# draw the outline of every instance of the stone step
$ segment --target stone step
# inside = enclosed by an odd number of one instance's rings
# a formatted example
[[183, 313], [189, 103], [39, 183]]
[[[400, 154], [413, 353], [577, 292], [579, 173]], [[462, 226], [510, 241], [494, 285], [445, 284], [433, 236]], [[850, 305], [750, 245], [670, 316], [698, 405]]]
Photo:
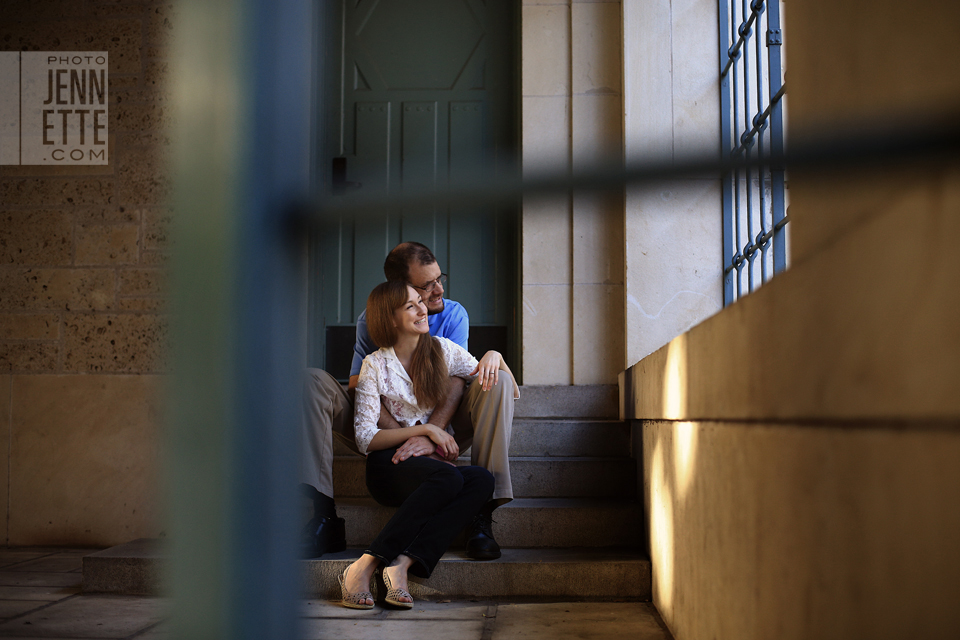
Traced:
[[138, 539], [131, 542], [119, 545], [84, 556], [82, 560], [82, 590], [86, 593], [115, 593], [129, 595], [157, 595], [161, 593], [161, 577], [166, 567], [167, 555], [162, 540], [152, 539]]
[[[628, 546], [634, 543], [642, 525], [642, 508], [636, 501], [558, 498], [523, 498], [515, 500], [495, 510], [493, 532], [501, 547], [605, 547]], [[337, 500], [338, 515], [346, 520], [347, 546], [360, 547], [369, 545], [397, 509], [379, 505], [371, 498], [350, 498]], [[462, 548], [462, 539], [453, 544]]]
[[522, 386], [520, 397], [515, 406], [515, 418], [527, 418], [560, 417], [598, 419], [619, 419], [619, 390], [617, 385], [572, 385], [570, 386]]
[[[415, 599], [426, 600], [482, 598], [499, 599], [651, 600], [651, 569], [649, 559], [633, 549], [504, 549], [502, 558], [494, 561], [475, 561], [467, 559], [459, 549], [445, 554], [429, 580], [412, 579], [410, 590]], [[161, 595], [161, 578], [168, 560], [161, 540], [141, 539], [83, 557], [83, 591], [87, 593], [114, 593], [132, 595]], [[327, 554], [323, 558], [303, 561], [305, 596], [336, 600], [340, 597], [337, 577], [349, 563], [361, 555], [362, 549], [352, 548], [340, 553]], [[385, 592], [381, 581], [377, 589], [380, 599]]]
[[[630, 455], [630, 429], [626, 422], [614, 420], [589, 420], [569, 418], [515, 418], [511, 435], [510, 455], [520, 457], [584, 457], [625, 457]], [[334, 439], [334, 453], [338, 456], [354, 455], [347, 447]]]
[[[636, 461], [630, 458], [570, 457], [565, 458], [511, 457], [511, 476], [515, 498], [554, 498], [609, 497], [630, 498], [635, 495], [636, 483]], [[336, 457], [334, 464], [334, 493], [337, 500], [347, 497], [365, 497], [369, 495], [365, 485], [365, 458], [354, 455], [347, 457]], [[469, 459], [460, 458], [457, 464], [469, 464]]]
[[[458, 551], [447, 551], [428, 581], [411, 577], [410, 591], [415, 600], [476, 599], [638, 600], [647, 601], [651, 600], [651, 574], [650, 561], [638, 552], [626, 549], [505, 549], [501, 558], [494, 561], [476, 561], [468, 559]], [[335, 600], [341, 599], [337, 576], [363, 552], [358, 549], [349, 549], [342, 553], [326, 555], [320, 559], [303, 561], [306, 566], [305, 591], [314, 597]], [[386, 591], [378, 575], [377, 599], [381, 601]]]

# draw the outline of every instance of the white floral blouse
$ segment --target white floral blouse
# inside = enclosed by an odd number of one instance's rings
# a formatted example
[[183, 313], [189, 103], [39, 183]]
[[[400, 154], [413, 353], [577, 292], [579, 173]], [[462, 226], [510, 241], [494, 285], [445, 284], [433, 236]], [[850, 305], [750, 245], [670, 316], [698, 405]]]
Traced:
[[[435, 408], [434, 406], [424, 407], [419, 405], [413, 391], [413, 382], [398, 359], [392, 347], [378, 349], [364, 358], [356, 388], [355, 407], [355, 433], [357, 446], [361, 453], [366, 454], [368, 445], [378, 431], [377, 423], [380, 415], [381, 397], [384, 405], [402, 427], [413, 426], [419, 422], [425, 424]], [[435, 337], [440, 343], [450, 376], [456, 376], [471, 381], [476, 377], [470, 375], [477, 367], [478, 361], [467, 351], [457, 344], [445, 338]]]

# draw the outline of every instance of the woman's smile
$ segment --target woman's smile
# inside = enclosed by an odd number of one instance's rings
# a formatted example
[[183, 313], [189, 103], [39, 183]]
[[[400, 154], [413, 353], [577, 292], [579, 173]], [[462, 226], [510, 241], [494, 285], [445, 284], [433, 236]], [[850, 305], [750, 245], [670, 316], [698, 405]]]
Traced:
[[427, 314], [427, 308], [417, 290], [407, 285], [408, 299], [395, 311], [394, 316], [395, 323], [400, 333], [424, 334], [429, 332], [429, 326]]

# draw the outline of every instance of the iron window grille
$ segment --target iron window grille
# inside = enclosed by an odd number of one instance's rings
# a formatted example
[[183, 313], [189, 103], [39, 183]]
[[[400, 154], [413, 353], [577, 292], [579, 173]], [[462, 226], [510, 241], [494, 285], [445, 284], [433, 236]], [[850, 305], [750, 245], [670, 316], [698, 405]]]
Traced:
[[722, 176], [724, 301], [725, 306], [757, 288], [788, 266], [788, 239], [784, 166], [768, 162], [771, 155], [782, 156], [784, 148], [784, 125], [785, 89], [782, 60], [782, 35], [779, 0], [719, 0], [720, 85], [721, 89], [721, 142], [723, 152], [733, 159], [755, 161], [746, 168], [735, 169]]

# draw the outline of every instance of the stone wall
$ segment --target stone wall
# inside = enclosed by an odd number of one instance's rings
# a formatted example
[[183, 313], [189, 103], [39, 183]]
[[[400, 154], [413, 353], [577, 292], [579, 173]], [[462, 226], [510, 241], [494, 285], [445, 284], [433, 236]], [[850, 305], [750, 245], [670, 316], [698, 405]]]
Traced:
[[[643, 465], [642, 491], [648, 515], [655, 604], [677, 639], [956, 637], [960, 634], [960, 611], [954, 606], [960, 589], [960, 517], [955, 506], [960, 500], [960, 271], [960, 164], [939, 162], [846, 172], [795, 172], [790, 173], [791, 269], [648, 356], [621, 376], [624, 417], [636, 419], [635, 444]], [[960, 75], [960, 53], [949, 38], [960, 24], [960, 6], [948, 0], [907, 7], [895, 1], [837, 3], [788, 3], [785, 31], [790, 140], [804, 139], [838, 123], [934, 122], [945, 114], [960, 114]], [[924, 72], [934, 60], [940, 72]]]
[[[522, 338], [523, 380], [526, 385], [612, 383], [623, 366], [624, 331], [623, 204], [621, 195], [606, 196], [579, 193], [524, 201], [522, 219]], [[623, 154], [621, 3], [568, 0], [556, 2], [525, 0], [522, 7], [522, 157], [525, 172], [586, 167], [592, 162], [619, 161]]]
[[119, 2], [84, 0], [11, 0], [0, 4], [0, 51], [107, 51], [109, 55], [109, 164], [102, 166], [0, 166], [0, 514], [0, 541], [9, 544], [70, 544], [107, 545], [159, 534], [158, 497], [160, 394], [166, 363], [167, 320], [164, 268], [168, 258], [169, 184], [164, 165], [170, 119], [163, 79], [166, 70], [165, 43], [171, 31], [172, 8], [169, 2]]

